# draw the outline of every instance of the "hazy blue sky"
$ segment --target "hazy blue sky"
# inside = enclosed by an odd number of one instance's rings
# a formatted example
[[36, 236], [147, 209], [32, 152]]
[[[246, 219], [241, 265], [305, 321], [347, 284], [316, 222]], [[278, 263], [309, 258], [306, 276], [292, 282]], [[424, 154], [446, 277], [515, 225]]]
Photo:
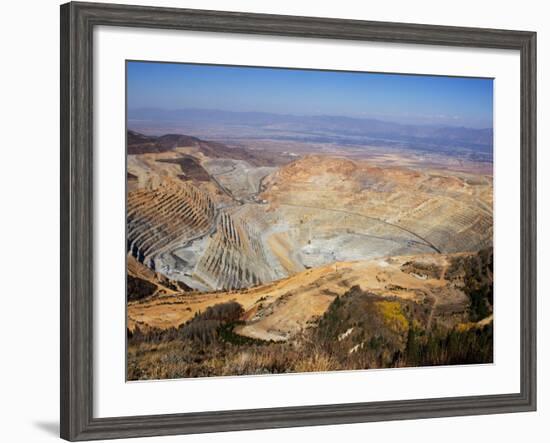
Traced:
[[236, 111], [254, 111], [301, 115], [332, 115], [372, 118], [410, 123], [446, 125], [489, 128], [493, 126], [493, 81], [488, 79], [339, 72], [267, 68], [255, 68], [144, 62], [127, 62], [128, 109], [149, 108], [176, 109], [194, 108]]

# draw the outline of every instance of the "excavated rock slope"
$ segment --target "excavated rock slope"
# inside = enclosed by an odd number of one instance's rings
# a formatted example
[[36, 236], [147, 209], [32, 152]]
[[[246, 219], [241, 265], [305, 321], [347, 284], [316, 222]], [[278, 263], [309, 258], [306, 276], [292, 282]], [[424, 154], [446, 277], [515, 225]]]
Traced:
[[208, 233], [211, 229], [215, 220], [215, 208], [210, 196], [188, 182], [173, 183], [169, 182], [152, 189], [139, 189], [129, 193], [127, 203], [127, 243], [128, 251], [141, 262], [152, 269], [156, 269], [155, 258], [162, 252], [176, 245], [184, 245]]
[[381, 257], [472, 252], [492, 246], [493, 224], [493, 192], [491, 176], [457, 171], [381, 166], [365, 160], [345, 158], [334, 155], [307, 155], [280, 167], [262, 165], [252, 154], [189, 137], [173, 135], [153, 138], [132, 134], [133, 149], [128, 157], [129, 185], [127, 215], [127, 246], [129, 254], [151, 270], [192, 289], [207, 293], [254, 287], [290, 277], [309, 269], [321, 269], [333, 263], [363, 262]]

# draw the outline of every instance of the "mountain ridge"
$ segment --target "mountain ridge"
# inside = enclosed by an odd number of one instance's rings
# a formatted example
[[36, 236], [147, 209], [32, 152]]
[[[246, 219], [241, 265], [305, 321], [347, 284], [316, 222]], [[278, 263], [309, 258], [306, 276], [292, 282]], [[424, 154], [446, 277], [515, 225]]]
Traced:
[[427, 141], [444, 144], [467, 144], [482, 150], [492, 150], [493, 140], [493, 128], [470, 128], [462, 126], [407, 124], [376, 119], [331, 115], [313, 115], [309, 116], [260, 112], [245, 112], [203, 109], [178, 109], [170, 110], [155, 108], [137, 108], [128, 110], [128, 116], [131, 128], [143, 130], [146, 125], [158, 126], [176, 123], [194, 127], [233, 126], [252, 128], [270, 133], [304, 133], [320, 136], [367, 137], [414, 142]]

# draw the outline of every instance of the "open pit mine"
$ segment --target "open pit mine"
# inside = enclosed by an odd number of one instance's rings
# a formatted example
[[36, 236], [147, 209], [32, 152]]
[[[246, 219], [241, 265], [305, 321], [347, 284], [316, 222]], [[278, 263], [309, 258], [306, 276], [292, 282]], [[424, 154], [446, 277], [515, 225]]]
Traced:
[[[335, 328], [332, 341], [347, 351], [329, 353], [334, 369], [399, 366], [407, 364], [404, 357], [413, 327], [424, 331], [479, 330], [492, 322], [492, 276], [493, 196], [492, 175], [475, 172], [389, 165], [369, 158], [348, 158], [344, 149], [341, 153], [297, 155], [280, 161], [263, 151], [232, 147], [183, 135], [149, 136], [129, 131], [127, 151], [127, 242], [129, 365], [129, 379], [257, 373], [258, 367], [206, 370], [178, 369], [173, 372], [155, 372], [153, 362], [136, 357], [132, 350], [146, 346], [146, 334], [172, 332], [168, 341], [194, 339], [189, 330], [207, 310], [233, 302], [240, 307], [228, 321], [217, 319], [216, 340], [238, 346], [256, 346], [260, 343], [303, 343], [304, 336], [322, 328]], [[341, 310], [359, 308], [381, 313], [365, 327], [358, 319], [340, 330], [330, 322], [330, 315], [343, 315]], [[392, 349], [366, 362], [355, 355], [371, 352], [378, 339], [388, 341], [391, 335]], [[315, 369], [300, 368], [288, 363], [290, 372]], [[353, 358], [353, 365], [343, 364], [341, 358]], [[379, 324], [380, 333], [371, 331], [373, 323]]]

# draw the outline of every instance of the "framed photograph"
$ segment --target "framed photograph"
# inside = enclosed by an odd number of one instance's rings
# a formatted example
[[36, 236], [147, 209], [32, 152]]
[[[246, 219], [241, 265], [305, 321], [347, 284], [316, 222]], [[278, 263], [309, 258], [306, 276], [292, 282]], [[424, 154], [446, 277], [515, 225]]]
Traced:
[[70, 441], [530, 411], [536, 409], [536, 34], [532, 32], [69, 2], [61, 7], [61, 436]]

